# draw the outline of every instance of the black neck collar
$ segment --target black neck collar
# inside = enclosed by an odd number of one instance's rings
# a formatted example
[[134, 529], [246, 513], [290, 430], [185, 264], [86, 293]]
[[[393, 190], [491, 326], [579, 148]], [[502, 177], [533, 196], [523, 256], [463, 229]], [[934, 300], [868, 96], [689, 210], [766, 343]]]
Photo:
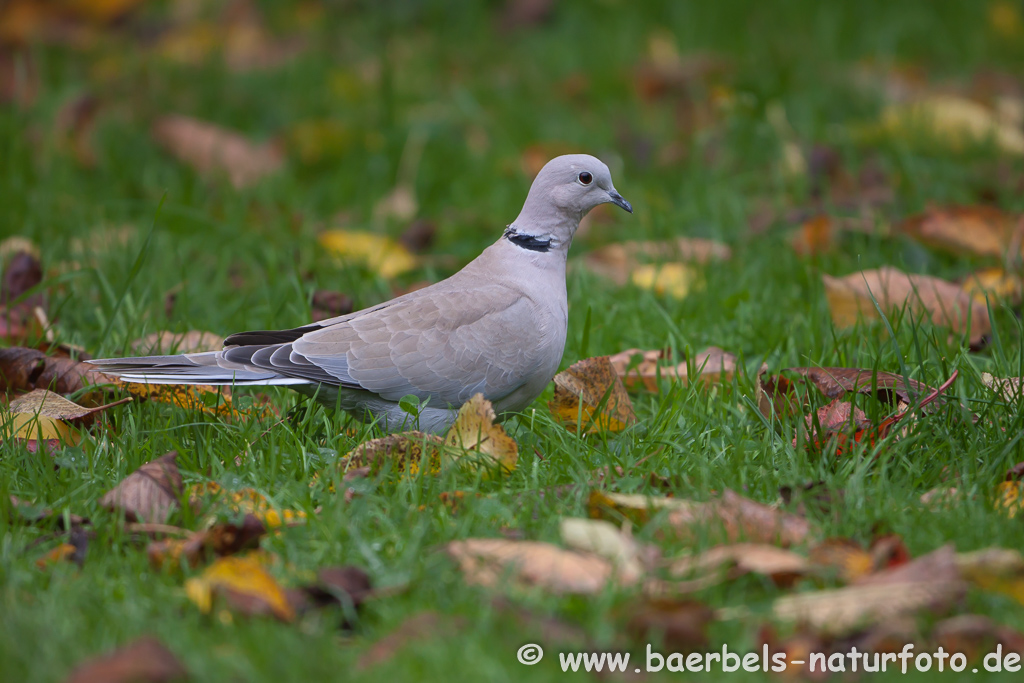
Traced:
[[508, 227], [504, 233], [504, 237], [512, 243], [519, 247], [527, 250], [545, 253], [550, 251], [552, 247], [552, 240], [530, 235], [517, 233], [514, 228]]

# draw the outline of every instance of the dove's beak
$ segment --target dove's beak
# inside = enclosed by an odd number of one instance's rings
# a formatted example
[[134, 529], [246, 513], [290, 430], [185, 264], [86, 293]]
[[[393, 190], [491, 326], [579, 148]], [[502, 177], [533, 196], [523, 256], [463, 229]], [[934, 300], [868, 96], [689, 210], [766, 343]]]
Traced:
[[612, 203], [630, 213], [633, 213], [633, 209], [630, 203], [615, 191], [613, 190], [608, 193], [611, 203]]

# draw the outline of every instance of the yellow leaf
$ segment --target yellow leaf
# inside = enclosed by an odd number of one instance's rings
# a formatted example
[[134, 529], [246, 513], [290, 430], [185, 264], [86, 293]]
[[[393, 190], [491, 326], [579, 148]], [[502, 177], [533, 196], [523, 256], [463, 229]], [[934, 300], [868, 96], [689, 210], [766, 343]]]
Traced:
[[251, 514], [261, 521], [268, 530], [273, 530], [285, 525], [292, 525], [304, 523], [307, 517], [305, 511], [279, 508], [275, 508], [267, 498], [257, 490], [248, 487], [228, 491], [213, 481], [202, 484], [196, 484], [191, 488], [189, 497], [193, 504], [210, 500], [226, 502], [234, 513]]
[[1011, 305], [1020, 304], [1024, 283], [1018, 275], [1010, 273], [999, 267], [993, 267], [980, 270], [968, 276], [962, 284], [962, 289], [969, 294], [978, 305], [985, 307], [990, 300], [1004, 300]]
[[1003, 481], [997, 487], [997, 499], [995, 503], [995, 507], [1002, 510], [1009, 519], [1015, 518], [1022, 508], [1022, 494], [1024, 494], [1024, 482], [1020, 481]]
[[1017, 550], [993, 547], [967, 553], [956, 554], [957, 567], [963, 577], [983, 589], [1004, 594], [1011, 597], [1020, 604], [1024, 604], [1024, 558]]
[[993, 142], [1000, 151], [1014, 155], [1024, 155], [1024, 133], [1012, 126], [1001, 122], [994, 113], [982, 105], [964, 98], [948, 95], [933, 95], [911, 103], [890, 105], [883, 111], [881, 119], [883, 128], [891, 135], [905, 137], [915, 134], [923, 134], [957, 151], [968, 145]]
[[515, 469], [518, 455], [518, 446], [515, 440], [508, 436], [500, 424], [495, 424], [495, 414], [491, 404], [479, 392], [462, 406], [454, 423], [447, 434], [446, 443], [449, 447], [460, 448], [466, 451], [474, 451], [484, 455], [491, 463], [499, 465], [503, 470], [510, 472]]
[[1020, 4], [1007, 0], [996, 0], [988, 5], [988, 23], [993, 32], [1004, 38], [1012, 39], [1021, 37], [1024, 32], [1024, 22], [1022, 18]]
[[227, 388], [204, 385], [142, 384], [135, 383], [117, 382], [128, 392], [143, 399], [166, 403], [190, 410], [198, 410], [219, 417], [229, 418], [238, 416], [238, 412], [233, 409], [230, 392]]
[[236, 610], [248, 614], [258, 614], [269, 613], [284, 621], [294, 620], [295, 613], [284, 591], [276, 581], [253, 555], [222, 557], [206, 568], [200, 576], [188, 580], [185, 585], [186, 596], [205, 614], [211, 611], [215, 594], [223, 594]]
[[680, 263], [666, 263], [664, 264], [646, 264], [640, 265], [631, 273], [631, 280], [634, 285], [641, 288], [653, 290], [658, 295], [668, 294], [679, 299], [685, 298], [696, 280], [697, 275], [695, 270], [690, 266]]
[[417, 258], [403, 246], [387, 237], [367, 232], [336, 230], [331, 230], [320, 233], [318, 240], [325, 249], [342, 260], [359, 262], [385, 278], [395, 277], [416, 268], [418, 264]]
[[18, 438], [28, 440], [59, 440], [69, 445], [77, 445], [80, 441], [82, 435], [66, 423], [44, 415], [0, 411], [0, 441]]
[[444, 442], [440, 437], [417, 431], [411, 431], [389, 435], [362, 443], [347, 454], [341, 461], [345, 471], [368, 466], [374, 474], [387, 464], [402, 475], [414, 475], [418, 473], [426, 451], [427, 473], [436, 474], [441, 471]]
[[[548, 405], [553, 415], [571, 431], [578, 429], [580, 417], [588, 433], [603, 431], [619, 432], [637, 421], [629, 396], [608, 357], [603, 356], [579, 361], [554, 377], [555, 395]], [[601, 404], [607, 394], [606, 403]]]

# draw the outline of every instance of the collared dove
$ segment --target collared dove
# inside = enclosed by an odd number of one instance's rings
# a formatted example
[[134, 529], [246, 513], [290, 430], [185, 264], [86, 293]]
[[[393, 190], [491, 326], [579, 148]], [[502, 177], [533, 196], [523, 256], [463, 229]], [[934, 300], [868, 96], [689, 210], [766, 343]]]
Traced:
[[614, 188], [608, 166], [593, 156], [579, 154], [556, 157], [544, 166], [534, 181], [519, 215], [498, 240], [456, 274], [440, 282], [359, 311], [289, 330], [240, 332], [227, 337], [222, 351], [176, 355], [94, 360], [99, 370], [129, 382], [220, 385], [287, 385], [332, 407], [337, 405], [364, 421], [376, 420], [391, 431], [413, 426], [413, 419], [398, 403], [409, 394], [419, 398], [418, 428], [441, 434], [451, 425], [461, 405], [478, 392], [490, 401], [499, 416], [523, 410], [540, 394], [556, 372], [562, 357], [567, 334], [566, 255], [583, 215], [599, 204], [612, 203], [632, 213], [632, 207]]

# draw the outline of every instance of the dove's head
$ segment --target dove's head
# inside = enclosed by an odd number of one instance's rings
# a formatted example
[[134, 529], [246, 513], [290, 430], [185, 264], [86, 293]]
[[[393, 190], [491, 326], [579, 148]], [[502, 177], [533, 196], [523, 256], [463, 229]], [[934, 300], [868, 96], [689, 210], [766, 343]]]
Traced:
[[608, 167], [596, 157], [583, 154], [558, 156], [545, 165], [534, 180], [521, 213], [505, 232], [505, 238], [520, 246], [535, 251], [567, 250], [582, 217], [593, 208], [603, 203], [612, 203], [632, 213], [632, 206], [614, 188]]

